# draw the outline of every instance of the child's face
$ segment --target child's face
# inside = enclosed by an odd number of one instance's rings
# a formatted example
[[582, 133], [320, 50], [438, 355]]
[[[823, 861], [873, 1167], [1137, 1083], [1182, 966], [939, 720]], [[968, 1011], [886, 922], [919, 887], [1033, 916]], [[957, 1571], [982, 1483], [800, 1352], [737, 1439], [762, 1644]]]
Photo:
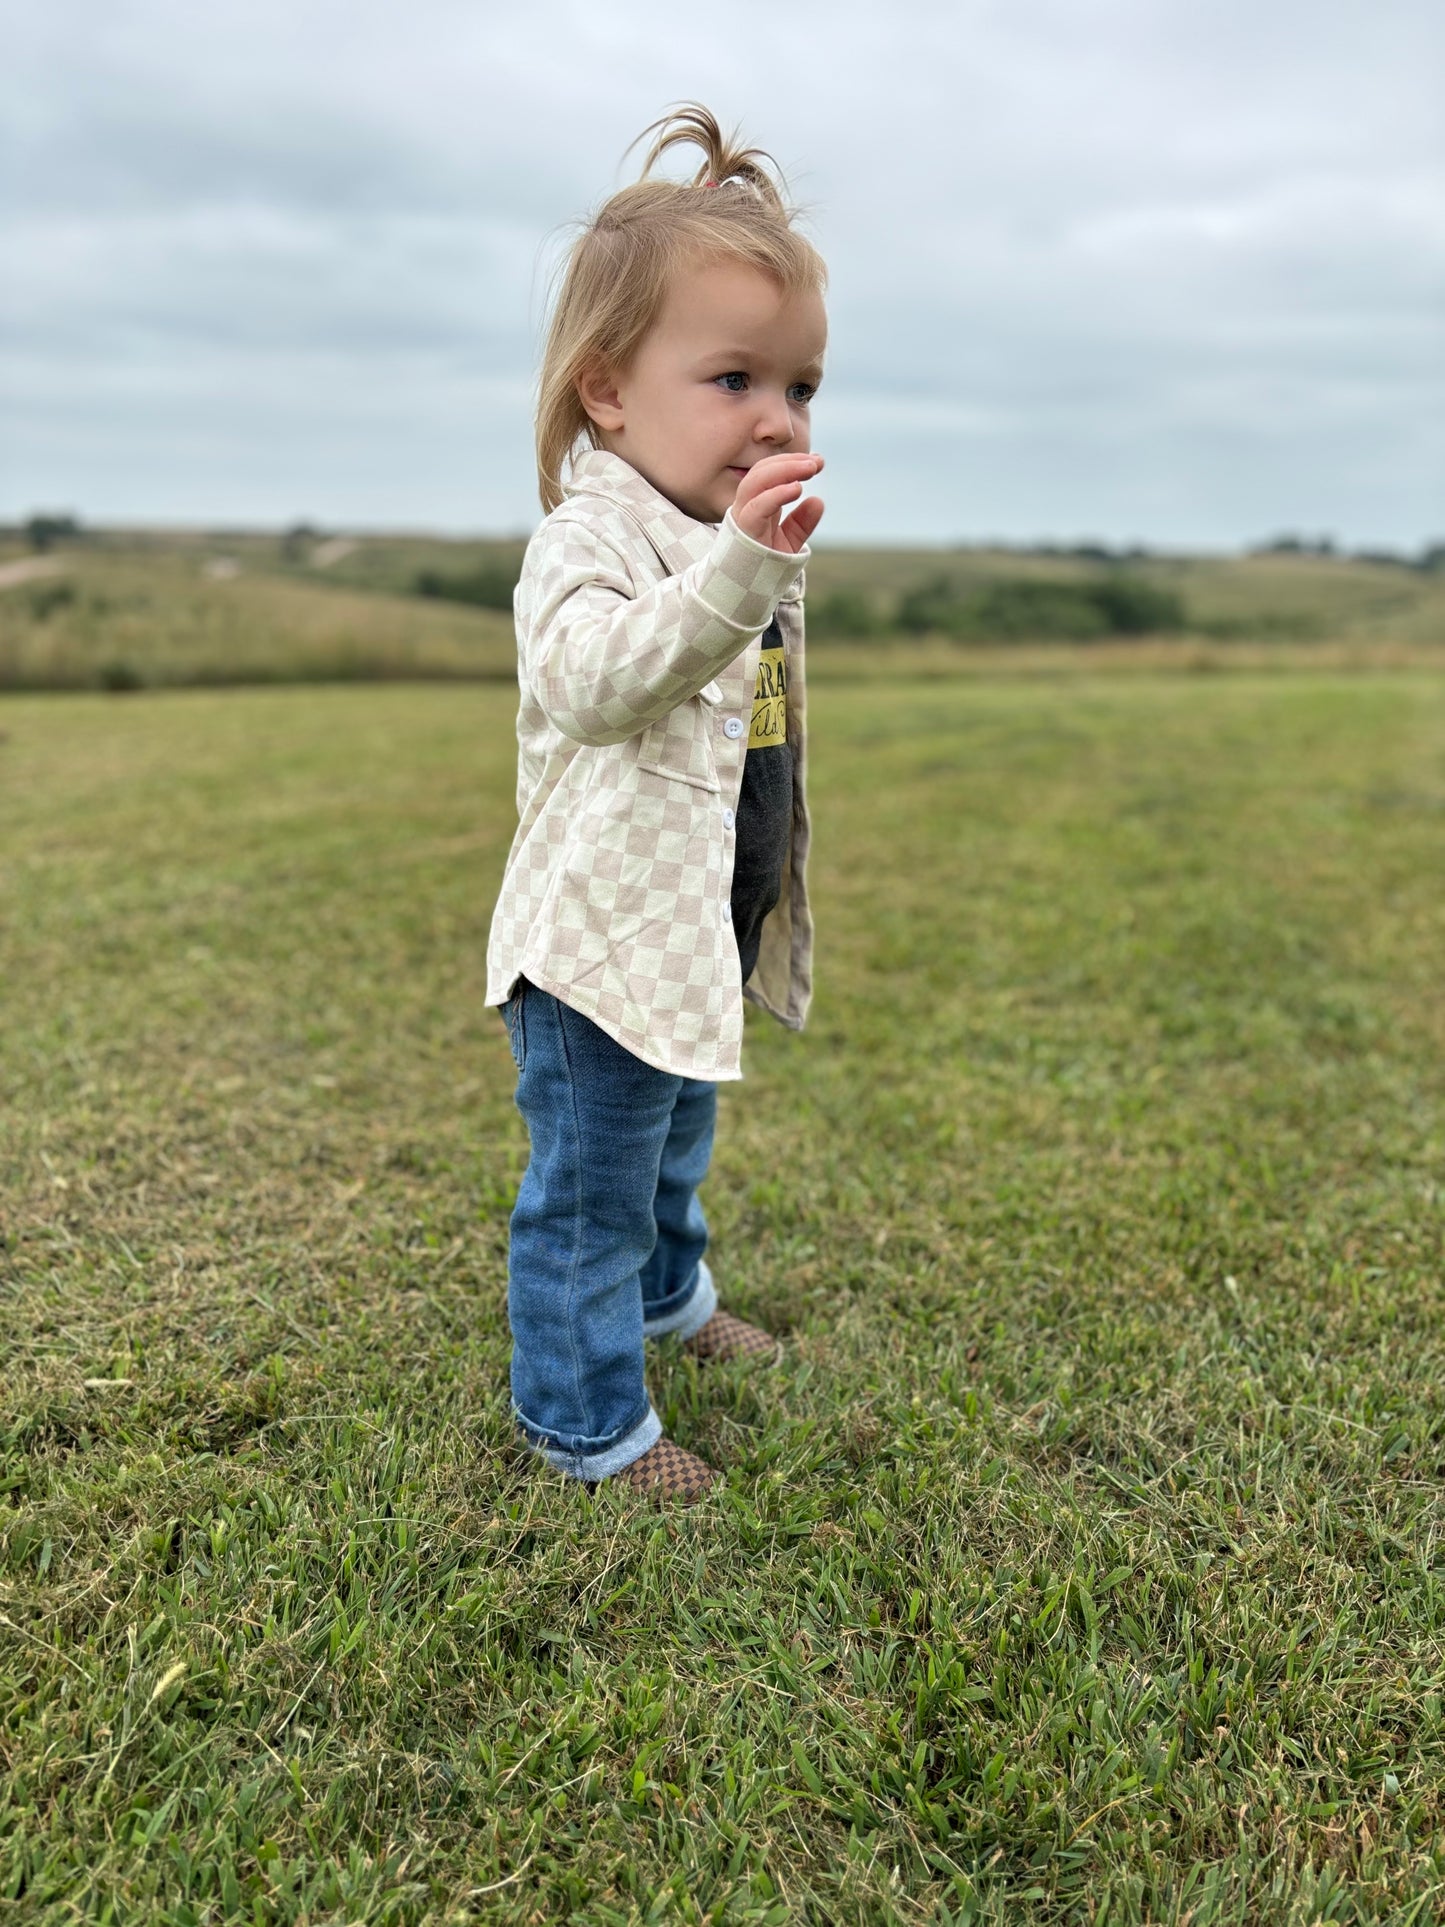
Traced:
[[809, 402], [821, 379], [827, 324], [822, 298], [815, 292], [785, 297], [770, 277], [742, 262], [722, 261], [693, 267], [677, 276], [655, 326], [645, 338], [630, 370], [619, 375], [599, 371], [578, 382], [579, 393], [605, 447], [625, 459], [685, 513], [708, 523], [722, 520], [747, 469], [766, 455], [810, 452]]

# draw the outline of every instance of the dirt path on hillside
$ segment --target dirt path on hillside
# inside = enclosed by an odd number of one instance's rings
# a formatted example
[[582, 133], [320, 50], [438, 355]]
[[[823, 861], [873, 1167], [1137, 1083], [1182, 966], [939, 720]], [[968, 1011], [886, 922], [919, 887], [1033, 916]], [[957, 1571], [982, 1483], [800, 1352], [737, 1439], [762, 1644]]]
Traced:
[[60, 558], [41, 556], [0, 564], [0, 590], [16, 586], [61, 572], [65, 565]]

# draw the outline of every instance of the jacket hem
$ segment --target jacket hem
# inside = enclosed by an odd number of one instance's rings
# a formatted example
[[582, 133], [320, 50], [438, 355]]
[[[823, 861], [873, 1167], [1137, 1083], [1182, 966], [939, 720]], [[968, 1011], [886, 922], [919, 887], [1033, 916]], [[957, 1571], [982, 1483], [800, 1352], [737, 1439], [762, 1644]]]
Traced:
[[623, 1038], [595, 1012], [584, 1007], [576, 1001], [575, 990], [524, 963], [516, 971], [514, 977], [525, 976], [530, 984], [544, 990], [601, 1030], [622, 1048], [650, 1067], [666, 1074], [695, 1080], [718, 1082], [743, 1080], [742, 1068], [701, 1070], [694, 1066], [664, 1061], [661, 1053], [648, 1054]]

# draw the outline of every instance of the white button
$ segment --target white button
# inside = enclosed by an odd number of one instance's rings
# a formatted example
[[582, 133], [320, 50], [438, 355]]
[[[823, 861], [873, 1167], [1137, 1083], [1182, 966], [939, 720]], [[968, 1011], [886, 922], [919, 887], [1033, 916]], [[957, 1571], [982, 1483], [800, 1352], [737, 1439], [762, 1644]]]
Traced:
[[724, 808], [723, 813], [723, 819], [725, 828], [732, 829], [735, 823], [735, 811], [731, 808]]
[[744, 725], [740, 718], [734, 716], [727, 718], [724, 724], [724, 732], [728, 738], [736, 740], [743, 734]]
[[722, 914], [724, 921], [731, 922], [732, 916], [731, 904], [730, 900], [724, 903]]

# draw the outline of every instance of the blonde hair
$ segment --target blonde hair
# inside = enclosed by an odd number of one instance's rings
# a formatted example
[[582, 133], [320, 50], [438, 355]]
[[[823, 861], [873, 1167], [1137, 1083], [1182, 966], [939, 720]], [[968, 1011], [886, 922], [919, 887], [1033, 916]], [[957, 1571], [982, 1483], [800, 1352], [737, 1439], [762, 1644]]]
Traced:
[[[740, 260], [769, 275], [787, 296], [826, 289], [826, 268], [817, 250], [792, 225], [802, 209], [787, 203], [762, 163], [773, 159], [761, 150], [737, 146], [737, 130], [726, 139], [713, 115], [698, 103], [685, 103], [648, 127], [626, 151], [660, 128], [636, 182], [611, 196], [584, 225], [561, 267], [562, 284], [550, 319], [538, 385], [535, 430], [539, 494], [546, 513], [562, 502], [562, 468], [583, 436], [595, 448], [603, 445], [577, 391], [578, 377], [596, 364], [624, 374], [660, 313], [678, 270], [720, 260]], [[702, 149], [706, 160], [689, 183], [646, 178], [665, 149], [689, 141]]]

